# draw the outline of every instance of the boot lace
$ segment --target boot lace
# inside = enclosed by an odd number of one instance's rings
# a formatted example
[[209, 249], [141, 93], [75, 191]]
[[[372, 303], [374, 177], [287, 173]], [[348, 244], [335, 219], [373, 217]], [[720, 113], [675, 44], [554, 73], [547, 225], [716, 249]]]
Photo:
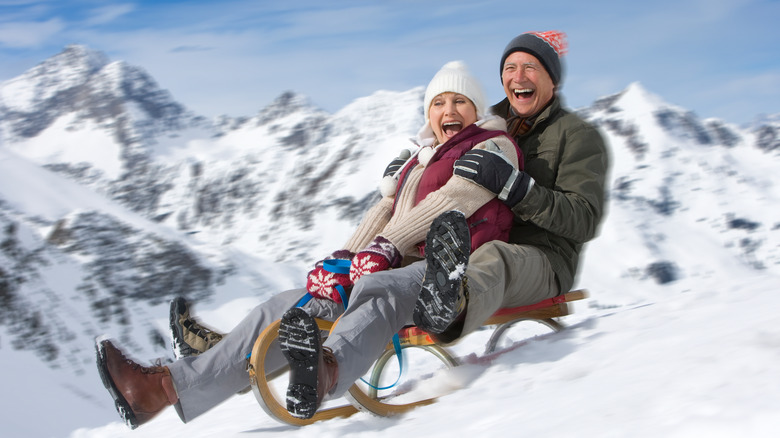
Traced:
[[201, 325], [187, 315], [183, 315], [182, 326], [192, 334], [202, 339], [210, 346], [212, 346], [218, 342], [223, 338], [223, 335], [213, 331]]
[[121, 359], [134, 370], [138, 370], [143, 374], [150, 374], [165, 373], [168, 369], [162, 365], [160, 359], [157, 359], [157, 363], [154, 365], [149, 367], [140, 365], [120, 352]]
[[322, 349], [323, 357], [323, 361], [327, 364], [334, 364], [337, 362], [334, 354], [331, 348], [323, 346]]

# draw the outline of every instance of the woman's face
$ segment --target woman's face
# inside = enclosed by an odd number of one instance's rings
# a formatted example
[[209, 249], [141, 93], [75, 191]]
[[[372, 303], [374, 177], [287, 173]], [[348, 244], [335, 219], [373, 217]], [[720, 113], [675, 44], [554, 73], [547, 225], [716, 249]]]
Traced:
[[477, 121], [477, 111], [475, 105], [468, 98], [461, 94], [449, 92], [445, 92], [434, 97], [429, 108], [429, 119], [431, 127], [439, 143], [443, 144], [463, 129]]

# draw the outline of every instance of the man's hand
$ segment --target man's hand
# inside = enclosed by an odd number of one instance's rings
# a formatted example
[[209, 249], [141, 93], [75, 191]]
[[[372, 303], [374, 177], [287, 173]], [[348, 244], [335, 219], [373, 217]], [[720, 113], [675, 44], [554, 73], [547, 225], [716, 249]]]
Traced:
[[533, 180], [527, 173], [517, 170], [507, 158], [500, 153], [481, 149], [472, 149], [454, 163], [454, 174], [473, 181], [477, 184], [494, 193], [508, 206], [512, 208], [522, 200], [528, 192]]
[[394, 176], [408, 160], [412, 154], [407, 150], [403, 149], [397, 158], [396, 158], [388, 165], [383, 174], [383, 177], [390, 176]]
[[401, 151], [398, 157], [393, 160], [387, 167], [384, 172], [382, 181], [380, 185], [380, 193], [386, 197], [395, 195], [397, 184], [398, 173], [411, 156], [411, 153], [405, 149]]

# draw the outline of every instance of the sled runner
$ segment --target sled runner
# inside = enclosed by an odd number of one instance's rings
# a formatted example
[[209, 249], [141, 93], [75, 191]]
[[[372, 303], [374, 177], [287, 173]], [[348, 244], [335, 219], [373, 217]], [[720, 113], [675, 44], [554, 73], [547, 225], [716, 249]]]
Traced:
[[[256, 340], [247, 367], [253, 392], [259, 403], [268, 414], [281, 422], [297, 426], [307, 425], [317, 421], [340, 417], [347, 417], [359, 411], [365, 411], [380, 416], [390, 416], [406, 412], [416, 407], [433, 403], [437, 398], [426, 398], [414, 401], [406, 401], [396, 404], [388, 402], [388, 398], [378, 396], [378, 390], [387, 388], [380, 387], [380, 379], [385, 368], [394, 357], [398, 356], [400, 365], [400, 354], [404, 349], [413, 348], [421, 349], [431, 354], [448, 367], [459, 366], [458, 362], [444, 346], [438, 344], [424, 331], [414, 326], [406, 327], [399, 332], [396, 342], [391, 343], [375, 363], [366, 385], [353, 384], [345, 397], [352, 404], [333, 407], [324, 406], [310, 419], [295, 418], [287, 411], [284, 399], [277, 396], [268, 383], [276, 376], [265, 373], [265, 357], [270, 348], [278, 348], [277, 340], [280, 321], [276, 321], [265, 329]], [[507, 330], [517, 323], [523, 321], [532, 321], [542, 324], [556, 333], [565, 327], [555, 319], [571, 314], [569, 302], [588, 298], [587, 290], [575, 290], [557, 297], [551, 298], [532, 305], [501, 309], [485, 322], [484, 326], [495, 326], [486, 346], [485, 353], [493, 353]], [[324, 332], [329, 331], [334, 323], [317, 318], [318, 327]]]

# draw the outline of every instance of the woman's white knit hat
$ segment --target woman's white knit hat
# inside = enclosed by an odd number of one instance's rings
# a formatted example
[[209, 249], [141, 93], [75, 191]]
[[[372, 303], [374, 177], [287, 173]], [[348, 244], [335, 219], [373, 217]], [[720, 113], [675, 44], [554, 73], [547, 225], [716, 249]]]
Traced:
[[461, 61], [453, 61], [444, 65], [434, 76], [427, 87], [424, 98], [424, 110], [425, 120], [428, 121], [429, 117], [429, 108], [433, 99], [440, 94], [446, 92], [452, 92], [461, 94], [470, 99], [475, 106], [477, 111], [477, 119], [482, 119], [485, 113], [485, 105], [486, 99], [484, 93], [480, 84], [475, 77], [471, 75], [466, 64]]
[[[444, 65], [434, 76], [427, 87], [424, 98], [424, 109], [425, 123], [413, 140], [419, 148], [415, 154], [420, 164], [426, 166], [434, 154], [435, 136], [430, 124], [429, 115], [429, 108], [433, 99], [441, 93], [452, 92], [466, 96], [475, 105], [477, 113], [477, 125], [486, 117], [485, 106], [486, 99], [480, 83], [470, 74], [466, 65], [461, 61], [453, 61]], [[394, 175], [388, 175], [384, 177], [380, 185], [380, 191], [383, 196], [393, 196], [397, 188], [398, 178], [398, 172]]]

